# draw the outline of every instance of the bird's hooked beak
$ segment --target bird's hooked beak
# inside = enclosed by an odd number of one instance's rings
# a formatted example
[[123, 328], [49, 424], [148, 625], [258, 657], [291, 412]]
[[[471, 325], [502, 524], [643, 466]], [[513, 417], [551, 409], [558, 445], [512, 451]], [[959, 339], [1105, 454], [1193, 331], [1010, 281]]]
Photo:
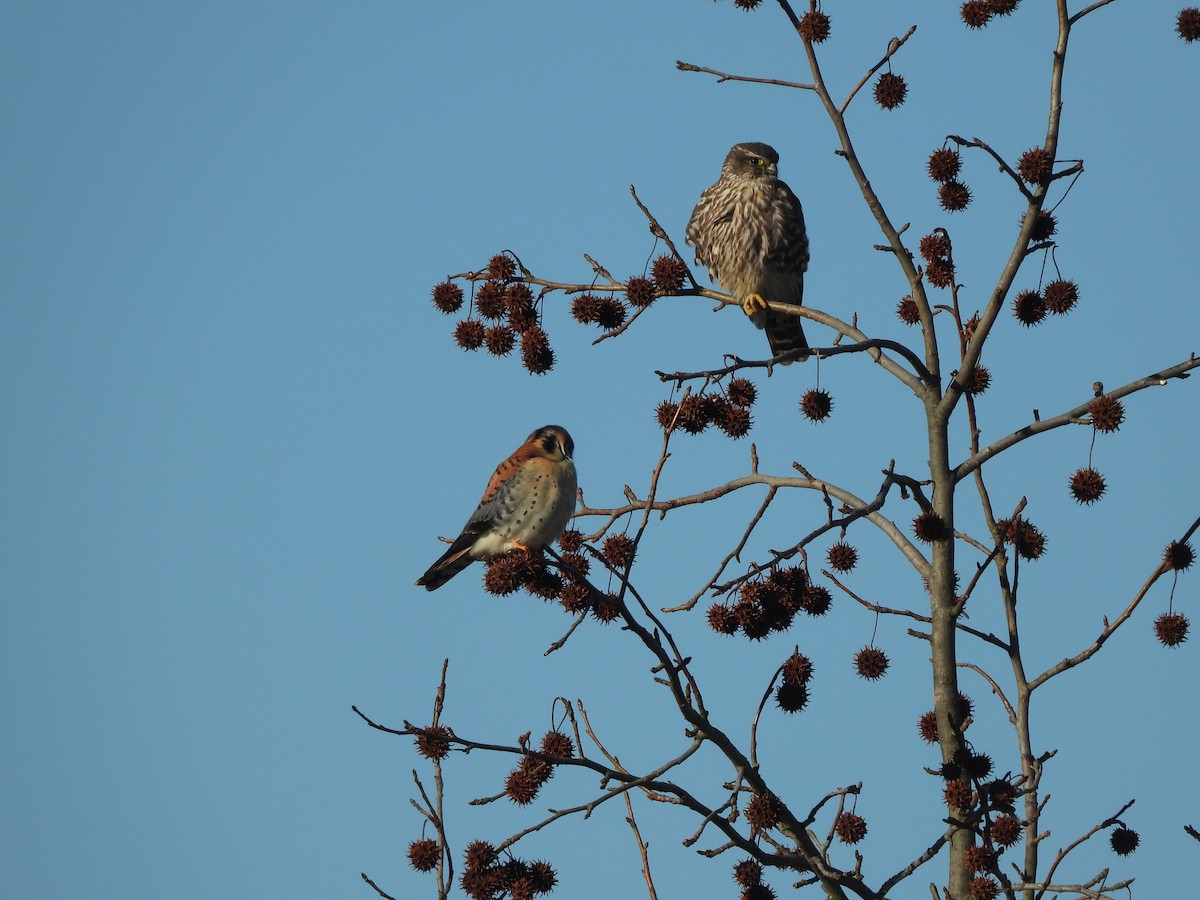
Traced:
[[766, 166], [767, 172], [772, 176], [777, 176], [777, 164], [772, 162], [768, 162]]

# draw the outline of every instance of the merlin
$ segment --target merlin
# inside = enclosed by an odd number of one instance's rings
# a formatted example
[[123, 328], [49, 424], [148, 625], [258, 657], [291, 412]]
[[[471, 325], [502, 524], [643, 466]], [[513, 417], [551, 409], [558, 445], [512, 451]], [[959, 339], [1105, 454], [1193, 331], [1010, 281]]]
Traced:
[[705, 266], [713, 279], [731, 294], [758, 328], [765, 330], [773, 356], [808, 348], [800, 317], [767, 307], [772, 303], [802, 305], [804, 276], [810, 256], [801, 203], [785, 182], [777, 179], [778, 152], [761, 141], [736, 144], [726, 157], [718, 181], [703, 191], [686, 228], [686, 241], [696, 249], [696, 264]]

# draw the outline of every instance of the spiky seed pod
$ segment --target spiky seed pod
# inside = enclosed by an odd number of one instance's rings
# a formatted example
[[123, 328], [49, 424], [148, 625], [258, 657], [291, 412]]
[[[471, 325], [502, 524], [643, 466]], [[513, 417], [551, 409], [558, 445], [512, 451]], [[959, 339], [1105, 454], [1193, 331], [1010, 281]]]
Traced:
[[919, 251], [922, 257], [928, 261], [944, 258], [949, 255], [950, 247], [948, 240], [945, 234], [936, 231], [921, 237], [919, 244]]
[[838, 542], [827, 549], [827, 559], [832, 569], [841, 572], [849, 572], [853, 570], [858, 560], [857, 550], [846, 542]]
[[939, 190], [939, 201], [942, 208], [949, 212], [961, 211], [967, 207], [971, 200], [971, 193], [969, 188], [964, 184], [956, 180], [952, 180], [942, 184]]
[[781, 671], [781, 676], [784, 683], [795, 684], [806, 684], [812, 676], [813, 670], [813, 664], [807, 656], [797, 651], [790, 655], [783, 665]]
[[465, 852], [465, 864], [467, 869], [483, 869], [492, 865], [496, 860], [498, 855], [494, 846], [487, 841], [476, 840], [469, 843]]
[[594, 295], [585, 293], [577, 296], [572, 300], [571, 311], [573, 317], [582, 324], [596, 323], [599, 312], [601, 298]]
[[923, 511], [913, 519], [912, 524], [915, 536], [923, 542], [930, 543], [949, 539], [952, 535], [944, 519], [933, 510], [929, 509]]
[[928, 172], [931, 179], [939, 183], [954, 180], [957, 176], [961, 168], [961, 157], [957, 149], [944, 147], [934, 150], [931, 154], [928, 161]]
[[1020, 0], [990, 0], [990, 4], [993, 14], [997, 16], [1006, 16], [1012, 13], [1019, 4]]
[[1012, 846], [1021, 838], [1021, 822], [1013, 816], [1005, 814], [997, 817], [992, 822], [990, 833], [993, 842], [1004, 847]]
[[827, 613], [832, 603], [832, 596], [826, 587], [815, 585], [810, 585], [804, 590], [801, 600], [801, 606], [804, 611], [811, 616], [818, 617]]
[[678, 404], [667, 400], [664, 400], [655, 407], [655, 417], [659, 425], [665, 432], [672, 428], [679, 406]]
[[633, 540], [626, 535], [617, 533], [610, 535], [606, 538], [602, 546], [602, 554], [614, 568], [624, 569], [630, 565], [634, 559], [636, 548]]
[[525, 755], [518, 766], [510, 772], [505, 781], [505, 792], [511, 801], [522, 806], [527, 805], [535, 799], [541, 787], [554, 773], [551, 765], [533, 756]]
[[989, 369], [981, 365], [976, 365], [972, 371], [971, 376], [964, 388], [967, 393], [974, 396], [978, 396], [987, 390], [991, 383], [992, 377]]
[[1070, 492], [1078, 503], [1091, 505], [1100, 499], [1106, 490], [1106, 481], [1097, 470], [1090, 468], [1079, 468], [1070, 478]]
[[1171, 570], [1180, 571], [1188, 569], [1193, 563], [1195, 559], [1195, 552], [1188, 542], [1173, 540], [1165, 549], [1163, 555], [1163, 561]]
[[1054, 215], [1046, 211], [1040, 211], [1035, 220], [1031, 232], [1031, 239], [1036, 242], [1048, 241], [1057, 231], [1057, 221]]
[[972, 794], [970, 784], [964, 779], [955, 779], [946, 784], [944, 790], [944, 801], [948, 807], [960, 809], [964, 809], [970, 806]]
[[971, 340], [981, 321], [980, 316], [978, 312], [963, 324], [963, 338], [967, 341]]
[[809, 419], [814, 422], [823, 422], [829, 415], [832, 408], [832, 399], [828, 392], [821, 389], [810, 389], [803, 395], [800, 405], [801, 412]]
[[1122, 403], [1115, 398], [1107, 395], [1102, 395], [1093, 399], [1089, 406], [1089, 410], [1094, 428], [1098, 431], [1107, 433], [1117, 431], [1124, 420], [1124, 408]]
[[735, 439], [743, 437], [751, 430], [753, 419], [747, 407], [727, 402], [720, 417], [715, 420], [716, 424], [728, 437]]
[[928, 263], [925, 268], [925, 277], [929, 284], [936, 288], [948, 288], [953, 284], [955, 271], [952, 263], [947, 260], [935, 260]]
[[428, 759], [436, 761], [445, 758], [450, 750], [450, 731], [447, 727], [440, 725], [431, 725], [415, 737], [415, 745], [420, 755]]
[[1200, 8], [1188, 7], [1181, 10], [1178, 15], [1176, 29], [1181, 38], [1190, 43], [1200, 38]]
[[719, 634], [730, 635], [735, 634], [740, 626], [738, 615], [732, 607], [722, 603], [715, 603], [710, 606], [707, 615], [707, 619], [710, 629]]
[[639, 276], [632, 276], [626, 281], [626, 298], [629, 304], [636, 308], [643, 308], [648, 306], [656, 299], [655, 284], [651, 279]]
[[807, 586], [807, 579], [801, 567], [781, 567], [773, 570], [767, 580], [782, 606], [794, 612], [802, 608], [803, 594]]
[[705, 417], [710, 424], [717, 424], [723, 416], [727, 407], [732, 405], [723, 394], [710, 393], [703, 395], [704, 403]]
[[952, 761], [947, 761], [942, 764], [937, 773], [946, 781], [957, 779], [962, 777], [963, 769], [959, 764]]
[[903, 77], [890, 72], [881, 74], [875, 85], [874, 92], [876, 101], [881, 108], [888, 110], [894, 109], [903, 104], [907, 93], [907, 84]]
[[961, 5], [960, 15], [963, 21], [969, 28], [980, 29], [986, 26], [992, 15], [990, 0], [968, 0]]
[[537, 315], [533, 300], [532, 292], [524, 282], [516, 282], [508, 286], [505, 291], [505, 303], [509, 325], [518, 332], [522, 332], [537, 324]]
[[812, 44], [819, 44], [828, 39], [831, 29], [831, 21], [828, 15], [820, 11], [810, 10], [801, 17], [799, 31], [803, 39]]
[[776, 690], [775, 696], [776, 702], [782, 711], [792, 714], [802, 711], [808, 702], [809, 696], [808, 688], [805, 684], [782, 682]]
[[496, 596], [507, 596], [518, 590], [532, 573], [532, 567], [528, 555], [523, 551], [518, 550], [487, 560], [484, 578], [484, 587], [487, 592]]
[[574, 757], [574, 747], [572, 739], [562, 731], [550, 730], [543, 735], [540, 745], [541, 752], [547, 755], [563, 759], [570, 759]]
[[734, 0], [734, 6], [745, 11], [751, 11], [757, 8], [761, 4], [762, 0]]
[[992, 806], [1011, 812], [1013, 804], [1016, 798], [1016, 791], [1012, 784], [1004, 779], [997, 779], [990, 782], [983, 788]]
[[738, 900], [776, 900], [777, 894], [775, 890], [769, 885], [761, 882], [744, 889]]
[[748, 802], [744, 812], [746, 820], [752, 827], [767, 831], [772, 828], [778, 823], [781, 812], [781, 805], [779, 801], [773, 794], [755, 794]]
[[918, 720], [918, 729], [922, 739], [931, 744], [938, 742], [938, 734], [936, 716], [935, 711], [929, 710], [921, 715]]
[[1044, 299], [1038, 291], [1022, 290], [1015, 296], [1013, 307], [1013, 314], [1021, 323], [1027, 327], [1035, 326], [1045, 318], [1047, 312]]
[[464, 295], [461, 287], [451, 281], [447, 280], [434, 286], [432, 293], [432, 299], [436, 308], [446, 314], [451, 314], [460, 309], [464, 301]]
[[499, 281], [505, 281], [513, 277], [516, 270], [516, 266], [514, 260], [507, 254], [502, 253], [493, 256], [489, 261], [487, 269], [490, 278]]
[[485, 326], [477, 319], [464, 319], [457, 323], [454, 333], [454, 338], [457, 344], [466, 351], [476, 350], [483, 344], [485, 336]]
[[684, 262], [676, 256], [670, 255], [663, 255], [656, 258], [652, 266], [652, 273], [656, 292], [660, 295], [673, 294], [682, 288], [687, 272], [687, 268]]
[[970, 881], [968, 887], [971, 900], [994, 900], [998, 895], [1000, 890], [999, 885], [994, 879], [984, 876], [979, 876]]
[[[964, 723], [963, 727], [965, 731], [967, 720], [973, 716], [973, 702], [968, 696], [959, 692], [955, 706], [955, 710], [960, 721]], [[957, 587], [957, 572], [956, 574], [956, 589]]]
[[583, 543], [583, 536], [581, 532], [575, 529], [567, 529], [560, 534], [557, 542], [562, 550], [567, 553], [578, 553], [582, 549]]
[[1110, 835], [1110, 843], [1114, 852], [1121, 856], [1128, 856], [1136, 849], [1140, 841], [1137, 831], [1121, 826], [1114, 829]]
[[557, 882], [557, 874], [549, 862], [541, 860], [536, 860], [529, 864], [529, 877], [534, 894], [540, 894], [551, 893]]
[[561, 576], [547, 567], [543, 561], [539, 561], [532, 572], [524, 579], [523, 586], [529, 594], [547, 600], [555, 600], [559, 598], [564, 587], [564, 582]]
[[1078, 287], [1075, 282], [1063, 279], [1057, 279], [1048, 283], [1043, 290], [1043, 296], [1048, 310], [1057, 315], [1064, 315], [1074, 308], [1079, 298]]
[[486, 329], [484, 341], [489, 353], [496, 356], [504, 356], [511, 352], [515, 343], [515, 334], [512, 328], [505, 325], [498, 325]]
[[747, 888], [760, 883], [762, 875], [762, 866], [755, 860], [748, 858], [737, 862], [733, 868], [733, 878], [736, 883], [743, 887]]
[[595, 322], [607, 331], [614, 330], [622, 325], [626, 318], [626, 307], [618, 299], [611, 297], [597, 298], [596, 306], [597, 310]]
[[461, 878], [461, 885], [464, 892], [473, 900], [491, 900], [502, 893], [506, 888], [500, 881], [500, 871], [495, 867], [482, 867], [478, 868], [465, 868]]
[[497, 320], [503, 317], [506, 312], [505, 298], [503, 285], [499, 281], [490, 280], [484, 282], [476, 292], [475, 301], [475, 307], [478, 314], [485, 319]]
[[996, 521], [1003, 543], [1011, 543], [1023, 559], [1033, 560], [1038, 558], [1044, 553], [1046, 538], [1032, 523], [1022, 517], [1018, 517], [1014, 520], [1003, 519]]
[[761, 605], [741, 598], [732, 608], [744, 635], [751, 640], [762, 640], [771, 632], [773, 622], [767, 612]]
[[1052, 173], [1054, 159], [1051, 154], [1043, 147], [1032, 147], [1023, 153], [1019, 159], [1017, 168], [1022, 179], [1029, 184], [1039, 184], [1048, 179]]
[[918, 324], [920, 320], [919, 312], [917, 304], [911, 295], [906, 295], [897, 303], [897, 315], [903, 323], [910, 326]]
[[884, 651], [871, 645], [858, 650], [854, 658], [855, 667], [859, 675], [865, 679], [874, 681], [883, 677], [889, 666], [889, 659]]
[[437, 865], [440, 859], [441, 851], [437, 841], [427, 838], [411, 841], [408, 848], [408, 855], [411, 867], [420, 872], [427, 872], [433, 870]]
[[580, 614], [591, 607], [592, 590], [585, 584], [572, 582], [565, 584], [560, 594], [560, 602], [565, 612], [572, 614]]
[[838, 817], [835, 823], [834, 828], [837, 835], [842, 842], [851, 845], [858, 843], [866, 836], [868, 830], [865, 820], [860, 816], [852, 812], [842, 812]]
[[747, 379], [736, 377], [729, 381], [726, 387], [726, 394], [731, 403], [748, 408], [753, 406], [757, 398], [757, 391], [754, 383]]
[[981, 780], [987, 777], [991, 773], [993, 766], [993, 762], [990, 756], [984, 752], [977, 754], [971, 754], [967, 759], [965, 765], [966, 772], [975, 780]]
[[703, 432], [709, 424], [707, 416], [707, 405], [701, 395], [693, 394], [684, 398], [680, 403], [676, 426], [688, 434], [695, 435]]
[[1167, 647], [1175, 647], [1188, 640], [1189, 621], [1186, 616], [1180, 613], [1164, 613], [1157, 618], [1154, 624], [1154, 630], [1159, 640]]
[[522, 361], [525, 368], [533, 374], [539, 375], [544, 374], [552, 369], [555, 361], [555, 355], [549, 344], [548, 336], [544, 330], [538, 326], [529, 327], [522, 335], [521, 342]]
[[621, 604], [616, 595], [611, 593], [593, 595], [591, 610], [594, 617], [603, 624], [609, 624], [621, 615]]

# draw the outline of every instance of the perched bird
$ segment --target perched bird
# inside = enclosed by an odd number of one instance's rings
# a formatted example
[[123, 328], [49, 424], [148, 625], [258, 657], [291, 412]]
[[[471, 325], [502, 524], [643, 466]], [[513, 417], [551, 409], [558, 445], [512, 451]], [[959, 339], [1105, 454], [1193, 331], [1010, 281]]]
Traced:
[[777, 178], [778, 153], [766, 143], [748, 142], [735, 145], [726, 157], [718, 181], [703, 191], [686, 228], [686, 242], [696, 248], [696, 263], [707, 267], [711, 277], [734, 296], [757, 327], [765, 330], [773, 355], [808, 347], [800, 317], [767, 308], [767, 303], [801, 304], [809, 251], [802, 206], [787, 184]]
[[575, 508], [577, 479], [573, 459], [573, 440], [565, 429], [556, 425], [548, 425], [534, 431], [523, 444], [496, 468], [475, 511], [456, 540], [415, 584], [431, 591], [438, 588], [475, 560], [495, 557], [514, 549], [540, 550], [554, 541], [564, 530]]

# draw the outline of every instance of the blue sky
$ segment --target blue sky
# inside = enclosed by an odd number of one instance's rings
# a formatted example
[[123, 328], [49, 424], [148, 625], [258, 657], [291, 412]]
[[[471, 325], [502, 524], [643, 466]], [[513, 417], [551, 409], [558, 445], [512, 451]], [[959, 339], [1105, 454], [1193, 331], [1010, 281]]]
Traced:
[[[447, 719], [461, 735], [502, 743], [550, 727], [553, 697], [582, 698], [609, 747], [630, 767], [651, 767], [683, 743], [629, 636], [586, 623], [562, 652], [542, 657], [568, 621], [541, 601], [484, 595], [474, 568], [434, 595], [411, 585], [471, 511], [492, 467], [538, 425], [559, 421], [574, 434], [581, 484], [592, 506], [619, 505], [624, 484], [643, 494], [662, 442], [651, 411], [666, 394], [653, 371], [715, 367], [725, 352], [761, 357], [766, 342], [734, 312], [684, 298], [658, 303], [626, 336], [594, 347], [556, 295], [544, 315], [560, 363], [540, 379], [510, 360], [460, 352], [428, 298], [432, 284], [510, 248], [544, 278], [588, 281], [585, 251], [623, 278], [658, 253], [627, 190], [631, 183], [679, 244], [690, 209], [733, 142], [764, 139], [781, 151], [781, 173], [804, 202], [812, 244], [807, 301], [882, 337], [914, 339], [892, 312], [905, 287], [835, 149], [834, 134], [811, 94], [677, 73], [675, 59], [749, 75], [807, 81], [801, 49], [772, 4], [749, 16], [726, 2], [614, 0], [606, 4], [32, 3], [7, 3], [0, 32], [0, 192], [0, 394], [6, 428], [0, 446], [2, 682], [0, 893], [9, 897], [366, 897], [361, 870], [395, 896], [431, 896], [431, 882], [408, 869], [403, 850], [420, 832], [410, 771], [428, 772], [406, 741], [372, 733], [349, 711], [352, 703], [385, 724], [427, 720], [442, 659], [451, 658]], [[996, 381], [979, 406], [986, 438], [1086, 400], [1095, 379], [1114, 387], [1189, 357], [1200, 333], [1194, 286], [1198, 51], [1173, 34], [1175, 4], [1118, 2], [1083, 21], [1072, 37], [1060, 158], [1085, 160], [1085, 173], [1059, 209], [1061, 272], [1082, 286], [1079, 310], [1030, 331], [1004, 315], [984, 358]], [[952, 217], [941, 211], [923, 165], [947, 133], [983, 138], [1012, 160], [1044, 135], [1052, 21], [1048, 4], [1026, 2], [1010, 20], [966, 34], [951, 4], [827, 4], [835, 34], [821, 56], [840, 97], [911, 23], [920, 27], [892, 65], [909, 80], [910, 101], [887, 114], [861, 96], [849, 118], [865, 167], [892, 216], [916, 237], [939, 225], [951, 228], [966, 307], [981, 307], [1016, 233], [1018, 198], [986, 156], [965, 157], [973, 206]], [[863, 780], [870, 875], [894, 872], [932, 840], [937, 798], [919, 768], [933, 763], [912, 725], [929, 703], [924, 648], [892, 620], [878, 627], [894, 668], [878, 685], [855, 679], [849, 661], [875, 623], [843, 596], [827, 618], [755, 646], [711, 636], [698, 614], [671, 620], [731, 732], [743, 734], [766, 679], [797, 642], [818, 666], [812, 707], [798, 718], [767, 717], [763, 758], [804, 809], [830, 789]], [[1065, 480], [1087, 461], [1090, 430], [1062, 429], [996, 460], [986, 470], [1000, 507], [1027, 496], [1052, 552], [1023, 571], [1027, 664], [1037, 671], [1086, 646], [1150, 573], [1163, 547], [1198, 515], [1196, 380], [1132, 396], [1120, 433], [1101, 437], [1092, 456], [1111, 488], [1093, 509], [1073, 504]], [[1192, 764], [1197, 641], [1166, 652], [1150, 630], [1168, 600], [1165, 580], [1092, 664], [1044, 689], [1034, 744], [1060, 750], [1047, 775], [1051, 852], [1137, 796], [1129, 822], [1144, 838], [1129, 861], [1115, 860], [1100, 840], [1079, 851], [1073, 881], [1111, 864], [1114, 877], [1136, 875], [1135, 897], [1167, 896], [1198, 849], [1181, 825], [1200, 824], [1200, 789]], [[919, 404], [875, 366], [843, 356], [822, 364], [820, 379], [837, 404], [830, 422], [813, 426], [795, 411], [815, 365], [759, 377], [754, 439], [764, 470], [788, 475], [792, 460], [867, 497], [890, 459], [917, 476], [925, 456]], [[737, 539], [763, 495], [749, 494], [652, 524], [634, 578], [659, 607], [688, 598]], [[520, 852], [554, 862], [566, 896], [635, 896], [643, 888], [623, 810], [610, 803], [591, 819], [528, 838]], [[677, 810], [636, 804], [663, 896], [732, 889], [726, 858], [709, 863], [679, 845], [695, 826]], [[476, 754], [448, 765], [451, 840], [502, 839], [534, 815], [464, 801], [497, 792], [508, 762]], [[749, 447], [714, 434], [676, 441], [659, 493], [688, 494], [747, 472]], [[859, 528], [856, 589], [889, 605], [920, 605], [921, 586], [888, 544]], [[747, 551], [786, 546], [824, 519], [818, 496], [781, 502]], [[994, 701], [975, 734], [1003, 770], [1017, 766]], [[561, 773], [534, 809], [583, 802], [595, 784]], [[684, 774], [711, 800], [726, 772], [705, 756]], [[1181, 579], [1175, 605], [1196, 619], [1195, 573]], [[995, 625], [995, 601], [980, 599], [972, 622]], [[1000, 660], [973, 646], [967, 655], [1003, 675]], [[1041, 259], [1029, 260], [1017, 284], [1035, 286]], [[908, 883], [917, 897], [942, 870]], [[978, 529], [965, 491], [961, 519]]]

